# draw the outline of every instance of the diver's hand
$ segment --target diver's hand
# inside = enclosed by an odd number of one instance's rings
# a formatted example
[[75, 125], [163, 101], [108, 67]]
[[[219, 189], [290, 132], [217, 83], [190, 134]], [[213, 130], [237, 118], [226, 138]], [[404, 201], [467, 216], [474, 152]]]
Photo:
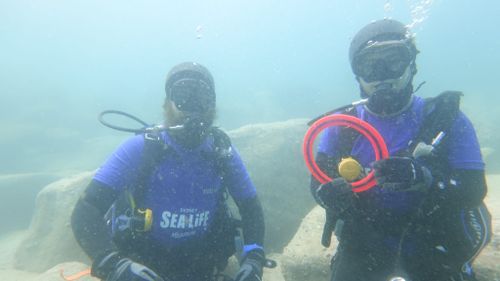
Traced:
[[96, 259], [93, 263], [91, 269], [91, 274], [105, 281], [164, 281], [164, 279], [157, 275], [154, 271], [143, 265], [135, 262], [127, 258], [123, 258], [116, 252], [112, 252], [99, 259]]
[[261, 249], [254, 249], [247, 253], [241, 264], [240, 269], [235, 277], [235, 281], [261, 281], [263, 273], [263, 266], [266, 261], [264, 251]]
[[338, 212], [342, 212], [346, 210], [352, 206], [354, 198], [354, 193], [350, 184], [342, 178], [337, 178], [332, 181], [324, 184], [321, 184], [316, 191], [316, 197], [322, 207], [332, 209]]
[[429, 170], [410, 157], [391, 157], [386, 159], [380, 160], [373, 163], [374, 174], [378, 185], [386, 189], [397, 191], [407, 191], [411, 190], [424, 191], [428, 190], [432, 182], [432, 176]]

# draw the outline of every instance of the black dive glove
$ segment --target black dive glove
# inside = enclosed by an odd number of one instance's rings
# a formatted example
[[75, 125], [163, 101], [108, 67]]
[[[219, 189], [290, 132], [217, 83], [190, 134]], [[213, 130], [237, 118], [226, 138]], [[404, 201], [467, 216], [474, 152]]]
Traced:
[[235, 277], [235, 281], [261, 281], [263, 273], [263, 267], [266, 260], [264, 252], [262, 249], [254, 249], [247, 253], [245, 257], [241, 263], [240, 269]]
[[153, 271], [147, 267], [141, 264], [133, 262], [133, 261], [127, 258], [123, 258], [116, 252], [112, 252], [99, 259], [94, 260], [91, 269], [91, 275], [92, 275], [106, 281], [166, 281]]
[[429, 170], [410, 157], [391, 157], [386, 159], [380, 160], [373, 163], [373, 167], [376, 180], [379, 186], [383, 188], [395, 191], [421, 191], [423, 192], [428, 190], [432, 182], [432, 176]]
[[325, 208], [332, 209], [335, 211], [340, 213], [348, 209], [353, 205], [354, 199], [354, 193], [352, 190], [352, 186], [344, 179], [339, 177], [330, 182], [320, 185], [316, 190], [316, 198], [319, 204]]

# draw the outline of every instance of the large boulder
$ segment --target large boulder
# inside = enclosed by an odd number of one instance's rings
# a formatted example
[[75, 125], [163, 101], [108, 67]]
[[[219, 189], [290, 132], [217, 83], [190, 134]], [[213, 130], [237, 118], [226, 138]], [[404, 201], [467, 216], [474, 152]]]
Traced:
[[500, 173], [500, 134], [498, 134], [498, 129], [497, 119], [498, 114], [496, 111], [493, 115], [492, 112], [482, 111], [474, 111], [470, 110], [470, 112], [475, 112], [475, 114], [470, 114], [468, 115], [472, 120], [476, 129], [476, 130], [481, 147], [481, 152], [484, 160], [486, 164], [486, 168], [487, 172], [494, 174]]
[[37, 195], [35, 211], [29, 230], [25, 238], [20, 244], [14, 256], [14, 267], [17, 269], [38, 272], [42, 272], [58, 264], [69, 261], [89, 262], [88, 258], [81, 250], [74, 238], [70, 224], [70, 217], [76, 202], [81, 193], [90, 180], [92, 172], [87, 172], [72, 177], [63, 179], [48, 185]]
[[285, 248], [279, 260], [281, 265], [283, 275], [287, 281], [302, 281], [306, 280], [323, 281], [328, 281], [330, 274], [330, 261], [337, 245], [337, 241], [333, 234], [330, 248], [323, 247], [320, 242], [325, 218], [325, 213], [323, 208], [316, 206], [303, 220], [299, 229], [289, 244]]
[[[303, 163], [300, 149], [302, 137], [306, 129], [305, 120], [292, 120], [287, 122], [247, 126], [229, 133], [233, 142], [240, 152], [260, 195], [266, 218], [266, 247], [269, 252], [282, 250], [297, 230], [301, 220], [309, 211], [314, 206], [308, 190], [308, 174]], [[29, 271], [42, 272], [58, 264], [69, 261], [90, 262], [74, 239], [70, 224], [70, 216], [77, 199], [92, 177], [93, 172], [86, 172], [72, 177], [63, 179], [46, 186], [37, 196], [35, 212], [27, 236], [20, 245], [15, 255], [14, 264], [15, 268]]]
[[258, 191], [264, 210], [266, 222], [266, 247], [268, 251], [281, 252], [283, 248], [291, 239], [298, 228], [301, 220], [315, 204], [309, 191], [309, 175], [304, 163], [301, 149], [303, 137], [307, 128], [305, 119], [288, 120], [290, 121], [245, 126], [229, 132], [231, 138], [247, 167], [251, 177]]
[[0, 175], [0, 213], [4, 214], [8, 214], [15, 210], [16, 214], [15, 219], [5, 220], [0, 225], [0, 233], [7, 233], [15, 230], [24, 229], [28, 227], [31, 218], [34, 210], [34, 204], [37, 193], [46, 185], [60, 178], [60, 176], [58, 175], [46, 173], [18, 173], [16, 174], [4, 174]]

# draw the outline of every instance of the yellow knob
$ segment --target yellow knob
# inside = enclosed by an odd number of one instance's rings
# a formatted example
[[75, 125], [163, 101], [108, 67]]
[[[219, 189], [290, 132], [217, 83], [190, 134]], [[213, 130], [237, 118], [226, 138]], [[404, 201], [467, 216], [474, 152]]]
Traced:
[[144, 216], [144, 229], [141, 231], [146, 231], [144, 232], [150, 231], [152, 226], [153, 220], [153, 213], [151, 209], [138, 209], [139, 214], [140, 214]]
[[348, 158], [343, 158], [340, 162], [338, 166], [338, 170], [341, 177], [342, 177], [347, 181], [353, 181], [359, 178], [361, 174], [362, 170], [362, 168], [360, 164], [354, 159], [350, 157], [346, 157]]

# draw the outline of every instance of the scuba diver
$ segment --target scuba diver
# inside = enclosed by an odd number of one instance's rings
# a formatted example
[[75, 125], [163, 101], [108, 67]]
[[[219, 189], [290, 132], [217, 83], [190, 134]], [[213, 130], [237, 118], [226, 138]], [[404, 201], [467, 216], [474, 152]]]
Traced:
[[[122, 143], [98, 170], [76, 205], [72, 215], [72, 228], [77, 241], [92, 261], [91, 275], [107, 281], [202, 281], [227, 280], [221, 273], [227, 264], [228, 258], [236, 252], [240, 253], [240, 269], [234, 281], [260, 281], [266, 261], [263, 247], [264, 231], [263, 211], [254, 186], [238, 153], [225, 133], [212, 125], [215, 117], [216, 95], [212, 76], [204, 66], [189, 61], [176, 66], [168, 74], [165, 85], [166, 96], [164, 104], [165, 120], [164, 126], [149, 127]], [[234, 199], [241, 217], [239, 221], [231, 217], [226, 201], [229, 194]], [[235, 246], [235, 241], [240, 241], [241, 247]]]
[[[339, 244], [331, 263], [332, 281], [378, 281], [395, 280], [428, 281], [476, 280], [472, 265], [473, 260], [490, 240], [491, 218], [483, 202], [487, 189], [484, 166], [477, 138], [472, 124], [459, 108], [461, 92], [448, 91], [432, 98], [423, 98], [416, 96], [412, 81], [417, 71], [415, 60], [418, 53], [412, 33], [401, 22], [385, 19], [369, 24], [360, 30], [351, 41], [349, 52], [349, 60], [359, 86], [362, 100], [334, 112], [354, 116], [369, 123], [384, 137], [390, 157], [376, 161], [372, 147], [367, 139], [348, 127], [330, 127], [322, 134], [317, 148], [316, 163], [332, 180], [323, 184], [312, 177], [311, 190], [316, 201], [326, 209], [326, 220], [322, 241], [323, 246], [329, 246], [332, 233], [337, 236]], [[373, 170], [377, 186], [362, 192], [352, 192], [352, 179], [343, 178], [337, 167], [346, 159], [357, 160], [362, 170], [356, 181]]]

